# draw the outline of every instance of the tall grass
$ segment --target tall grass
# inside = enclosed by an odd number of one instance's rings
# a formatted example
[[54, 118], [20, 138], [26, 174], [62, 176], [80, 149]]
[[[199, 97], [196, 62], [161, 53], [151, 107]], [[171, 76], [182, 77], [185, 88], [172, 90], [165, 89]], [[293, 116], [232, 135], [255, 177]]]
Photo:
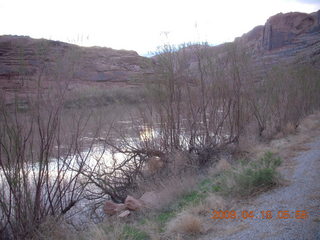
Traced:
[[231, 169], [225, 172], [219, 177], [218, 184], [220, 192], [224, 194], [235, 196], [246, 197], [251, 196], [255, 194], [266, 190], [273, 187], [279, 183], [279, 176], [276, 169], [281, 164], [282, 160], [271, 152], [267, 152], [259, 160], [255, 161], [242, 161]]

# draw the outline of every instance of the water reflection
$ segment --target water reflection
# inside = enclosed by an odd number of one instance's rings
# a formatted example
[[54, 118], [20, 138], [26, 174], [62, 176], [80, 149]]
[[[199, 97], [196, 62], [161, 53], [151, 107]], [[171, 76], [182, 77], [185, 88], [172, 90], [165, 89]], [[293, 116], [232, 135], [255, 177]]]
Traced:
[[143, 127], [141, 131], [139, 133], [140, 140], [145, 141], [149, 141], [153, 139], [154, 139], [155, 135], [155, 130], [153, 128], [147, 127]]

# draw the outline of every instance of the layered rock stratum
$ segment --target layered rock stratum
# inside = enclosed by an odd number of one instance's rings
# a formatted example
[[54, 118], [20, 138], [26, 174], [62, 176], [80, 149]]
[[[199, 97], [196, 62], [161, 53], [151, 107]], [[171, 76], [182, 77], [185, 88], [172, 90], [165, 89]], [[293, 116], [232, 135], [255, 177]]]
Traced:
[[[15, 89], [20, 87], [21, 79], [34, 81], [40, 78], [48, 80], [61, 79], [69, 79], [84, 82], [132, 83], [142, 79], [147, 75], [153, 75], [153, 65], [157, 58], [150, 59], [140, 56], [134, 51], [121, 50], [99, 47], [82, 47], [75, 45], [61, 42], [42, 39], [34, 39], [24, 36], [0, 36], [0, 85], [2, 89]], [[308, 62], [320, 68], [320, 10], [311, 14], [295, 12], [277, 14], [269, 18], [265, 25], [257, 27], [240, 37], [235, 39], [235, 43], [239, 43], [247, 47], [252, 54], [257, 69], [262, 69], [282, 61]], [[211, 48], [213, 54], [223, 56], [225, 43]], [[190, 68], [196, 60], [193, 54], [186, 54]]]
[[[295, 12], [277, 14], [271, 17], [266, 21], [265, 25], [257, 26], [250, 31], [235, 39], [234, 43], [251, 56], [252, 69], [252, 75], [259, 78], [264, 75], [272, 67], [282, 64], [302, 64], [306, 63], [311, 64], [320, 70], [320, 10], [311, 14]], [[221, 65], [228, 64], [228, 49], [231, 43], [225, 43], [220, 45], [211, 47], [206, 47], [205, 54], [215, 55]], [[193, 45], [183, 49], [181, 52], [188, 58], [188, 64], [187, 71], [196, 72], [198, 66], [196, 52], [203, 46], [197, 46]], [[199, 49], [194, 50], [195, 47]]]
[[289, 61], [308, 62], [317, 66], [320, 67], [320, 10], [311, 14], [295, 12], [283, 14], [285, 13], [280, 13], [273, 16], [268, 19], [265, 25], [256, 27], [252, 30], [241, 37], [236, 39], [235, 41], [241, 42], [250, 47], [256, 59], [266, 65], [276, 63], [282, 60]]
[[75, 45], [62, 42], [42, 39], [34, 39], [24, 36], [7, 36], [0, 36], [0, 79], [2, 87], [13, 88], [21, 82], [21, 79], [34, 81], [40, 78], [47, 80], [51, 80], [63, 78], [68, 78], [68, 80], [105, 82], [131, 82], [142, 77], [142, 75], [150, 73], [150, 59], [139, 56], [135, 51], [117, 50], [101, 47], [82, 47]]

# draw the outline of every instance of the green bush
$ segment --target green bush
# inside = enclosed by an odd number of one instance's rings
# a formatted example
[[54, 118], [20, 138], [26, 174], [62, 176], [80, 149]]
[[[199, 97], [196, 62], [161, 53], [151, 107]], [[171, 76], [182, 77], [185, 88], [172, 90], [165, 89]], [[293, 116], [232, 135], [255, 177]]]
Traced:
[[263, 191], [270, 188], [278, 183], [278, 174], [276, 169], [281, 163], [281, 159], [270, 152], [266, 152], [262, 158], [257, 161], [251, 162], [245, 162], [243, 161], [236, 167], [222, 175], [221, 179], [219, 181], [220, 190], [226, 194], [237, 195], [243, 197], [255, 194], [255, 193]]

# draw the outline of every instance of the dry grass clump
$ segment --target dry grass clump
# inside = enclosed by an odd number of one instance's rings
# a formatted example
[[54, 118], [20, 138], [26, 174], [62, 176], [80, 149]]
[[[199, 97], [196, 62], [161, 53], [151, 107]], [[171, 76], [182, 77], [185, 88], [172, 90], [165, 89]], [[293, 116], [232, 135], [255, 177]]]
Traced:
[[187, 236], [200, 234], [205, 233], [208, 226], [207, 222], [211, 213], [214, 209], [217, 210], [222, 210], [226, 209], [227, 205], [225, 200], [220, 196], [213, 194], [211, 194], [201, 201], [201, 202], [187, 208], [181, 212], [174, 218], [166, 224], [167, 233], [172, 235], [173, 234], [181, 234]]
[[229, 169], [231, 168], [231, 164], [225, 159], [223, 158], [219, 160], [215, 167], [218, 172], [224, 171]]
[[227, 160], [227, 158], [222, 157], [214, 164], [208, 168], [207, 169], [207, 176], [210, 176], [211, 178], [215, 178], [215, 176], [223, 172], [231, 169], [232, 167], [232, 160]]
[[[92, 240], [109, 240], [109, 239], [106, 232], [105, 233], [104, 229], [95, 225], [90, 228], [89, 239]], [[116, 237], [112, 239], [119, 239], [121, 232], [115, 231], [114, 233], [114, 237]]]
[[198, 204], [193, 206], [187, 210], [190, 214], [200, 216], [206, 216], [210, 215], [213, 210], [225, 210], [227, 205], [226, 202], [222, 197], [215, 194], [211, 194], [203, 200]]
[[109, 221], [104, 221], [104, 222], [97, 225], [94, 225], [89, 228], [89, 232], [85, 233], [83, 233], [84, 239], [95, 240], [141, 240], [150, 239], [150, 236], [135, 223], [131, 223], [127, 221], [125, 222], [118, 219], [113, 219]]
[[297, 125], [296, 127], [293, 123], [287, 123], [283, 129], [282, 131], [284, 135], [287, 135], [296, 133], [297, 129]]
[[[119, 222], [115, 222], [110, 226], [101, 224], [99, 225], [93, 225], [90, 229], [88, 233], [87, 239], [90, 240], [118, 240], [123, 239], [123, 226], [121, 226]], [[108, 231], [105, 229], [109, 228], [110, 230]]]
[[308, 116], [302, 120], [298, 127], [298, 130], [302, 132], [309, 131], [307, 130], [312, 130], [318, 128], [320, 124], [320, 111], [316, 112], [315, 113]]
[[260, 158], [263, 152], [269, 151], [273, 152], [277, 154], [286, 160], [291, 159], [295, 157], [297, 153], [308, 150], [310, 148], [304, 145], [309, 142], [315, 134], [315, 130], [319, 128], [320, 124], [320, 113], [318, 112], [308, 116], [303, 119], [298, 127], [295, 131], [290, 134], [282, 135], [282, 138], [274, 139], [268, 143], [263, 143], [257, 144], [250, 149], [250, 154], [251, 158]]
[[248, 135], [250, 136], [245, 135], [240, 138], [241, 140], [237, 149], [238, 151], [246, 153], [244, 158], [254, 159], [258, 159], [262, 157], [264, 153], [269, 151], [279, 155], [284, 159], [290, 159], [296, 156], [297, 153], [308, 150], [308, 147], [302, 145], [309, 142], [311, 138], [315, 135], [315, 130], [320, 127], [320, 112], [318, 111], [313, 114], [309, 115], [302, 119], [298, 127], [291, 123], [286, 124], [281, 131], [276, 134], [271, 134], [269, 140], [261, 141], [258, 139], [252, 137], [255, 134]]
[[282, 163], [282, 159], [271, 152], [266, 152], [260, 159], [253, 161], [247, 161], [243, 160], [241, 161], [229, 171], [225, 172], [218, 181], [221, 188], [222, 193], [227, 195], [243, 197], [248, 197], [269, 189], [279, 184], [279, 175], [277, 169]]
[[185, 176], [180, 178], [174, 177], [162, 182], [162, 189], [159, 193], [159, 196], [161, 200], [162, 198], [164, 204], [169, 203], [183, 195], [187, 193], [192, 191], [196, 186], [197, 182], [196, 176], [191, 176], [187, 177]]
[[80, 238], [79, 237], [79, 232], [78, 232], [70, 225], [58, 219], [53, 218], [49, 217], [47, 220], [42, 223], [39, 228], [35, 233], [32, 239], [35, 240], [47, 239], [48, 240], [73, 240], [82, 239]]
[[295, 156], [295, 152], [303, 151], [308, 150], [303, 144], [307, 143], [314, 134], [314, 130], [319, 128], [320, 124], [320, 111], [310, 115], [304, 118], [296, 129], [291, 123], [286, 126], [286, 134], [282, 133], [283, 134], [274, 139], [268, 143], [262, 143], [254, 145], [250, 150], [252, 156], [257, 158], [261, 157], [262, 152], [270, 151], [280, 155], [285, 158], [291, 158]]
[[142, 224], [144, 225], [140, 225], [140, 229], [142, 230], [149, 235], [149, 239], [152, 240], [158, 240], [162, 239], [161, 235], [164, 235], [161, 233], [161, 229], [158, 223], [153, 221], [146, 221], [146, 222]]
[[139, 190], [141, 196], [143, 193], [152, 191], [156, 192], [157, 198], [157, 204], [156, 209], [160, 209], [166, 206], [176, 199], [185, 194], [192, 191], [196, 187], [197, 183], [197, 175], [192, 175], [188, 176], [173, 176], [166, 179], [161, 179], [160, 177], [157, 181], [153, 182], [148, 182], [140, 183]]
[[201, 233], [202, 229], [203, 229], [201, 217], [193, 215], [187, 212], [182, 212], [180, 215], [172, 220], [167, 224], [167, 228], [168, 232], [174, 232], [192, 234], [197, 234]]

